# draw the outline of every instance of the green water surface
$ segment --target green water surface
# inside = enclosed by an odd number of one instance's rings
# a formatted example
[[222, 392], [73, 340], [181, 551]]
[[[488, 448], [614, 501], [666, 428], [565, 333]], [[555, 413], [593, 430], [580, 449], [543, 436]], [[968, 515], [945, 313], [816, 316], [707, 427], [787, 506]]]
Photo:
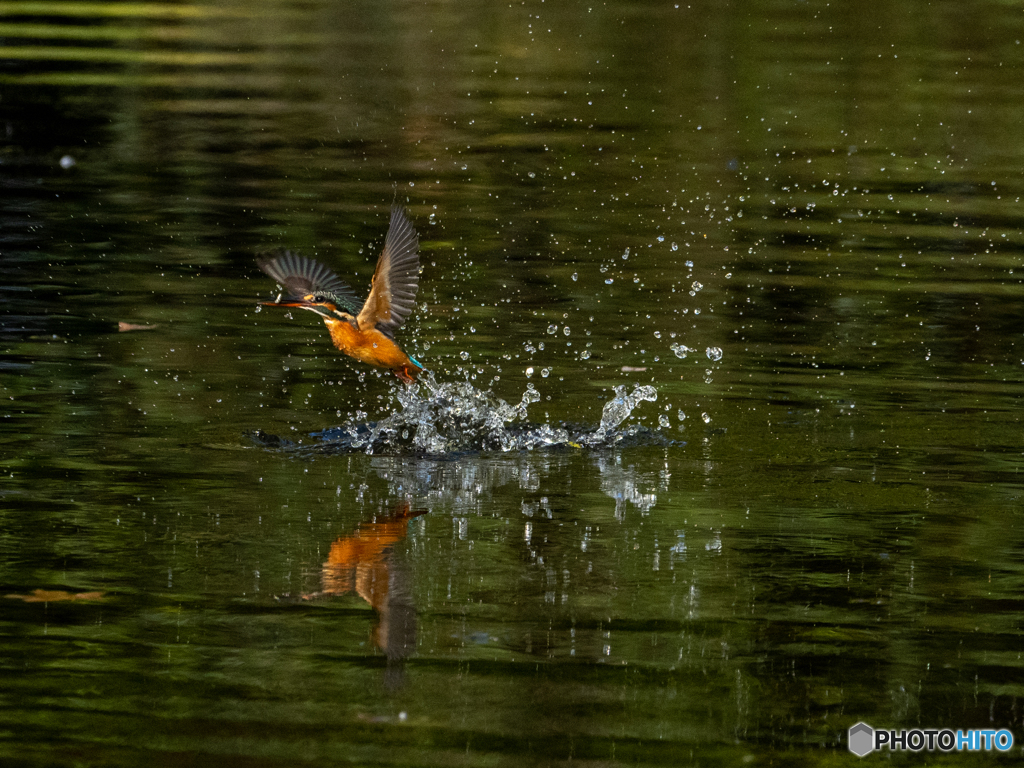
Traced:
[[[0, 763], [31, 766], [572, 765], [810, 765], [850, 763], [845, 730], [860, 720], [881, 728], [1008, 728], [1024, 744], [1021, 377], [1024, 364], [1024, 16], [1016, 3], [632, 2], [21, 2], [0, 3]], [[400, 409], [397, 380], [341, 357], [312, 313], [256, 310], [275, 287], [254, 265], [257, 251], [288, 246], [320, 259], [365, 291], [394, 200], [406, 206], [421, 236], [420, 304], [397, 338], [442, 384], [464, 382], [487, 398], [515, 404], [534, 386], [529, 425], [595, 429], [616, 386], [655, 388], [626, 420], [634, 436], [617, 444], [506, 451], [325, 450], [317, 431], [374, 424]], [[994, 755], [877, 754], [898, 763], [989, 762]]]

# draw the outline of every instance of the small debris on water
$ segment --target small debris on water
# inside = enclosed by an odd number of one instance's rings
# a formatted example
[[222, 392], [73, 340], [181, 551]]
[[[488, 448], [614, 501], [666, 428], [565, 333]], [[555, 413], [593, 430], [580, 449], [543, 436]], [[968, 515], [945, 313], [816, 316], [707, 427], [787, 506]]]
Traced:
[[7, 594], [4, 598], [13, 599], [19, 599], [25, 602], [45, 602], [84, 601], [94, 601], [103, 599], [104, 592], [100, 591], [73, 593], [62, 590], [52, 590], [36, 589], [30, 594]]

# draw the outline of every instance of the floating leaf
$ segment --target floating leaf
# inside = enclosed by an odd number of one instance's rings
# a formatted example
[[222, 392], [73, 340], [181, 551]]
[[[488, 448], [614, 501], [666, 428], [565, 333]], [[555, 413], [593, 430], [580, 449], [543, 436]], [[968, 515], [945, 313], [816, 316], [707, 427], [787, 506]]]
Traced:
[[62, 590], [50, 590], [36, 589], [32, 593], [27, 595], [9, 594], [4, 597], [11, 599], [18, 599], [28, 602], [50, 602], [73, 601], [96, 601], [102, 599], [104, 593], [99, 591], [77, 593], [73, 593]]
[[157, 325], [149, 325], [135, 324], [122, 321], [119, 321], [118, 326], [118, 332], [124, 332], [150, 330], [157, 328]]

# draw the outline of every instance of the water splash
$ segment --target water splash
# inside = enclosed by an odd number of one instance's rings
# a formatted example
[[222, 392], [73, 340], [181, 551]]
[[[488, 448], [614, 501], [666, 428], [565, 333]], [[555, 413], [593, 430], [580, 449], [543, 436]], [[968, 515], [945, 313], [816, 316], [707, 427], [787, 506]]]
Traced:
[[642, 401], [656, 401], [657, 393], [654, 387], [649, 385], [636, 385], [632, 393], [626, 394], [626, 386], [620, 385], [615, 387], [615, 397], [605, 405], [599, 426], [592, 434], [581, 436], [580, 442], [589, 445], [598, 445], [604, 443], [610, 434], [614, 434], [614, 429], [620, 425]]
[[398, 388], [396, 397], [401, 408], [375, 423], [354, 423], [313, 433], [314, 444], [298, 444], [263, 433], [253, 433], [253, 440], [267, 447], [317, 453], [358, 452], [389, 455], [404, 454], [441, 456], [483, 451], [509, 452], [553, 448], [605, 448], [625, 444], [667, 444], [671, 441], [659, 433], [626, 420], [642, 402], [657, 400], [655, 387], [637, 384], [628, 394], [625, 386], [616, 386], [611, 400], [606, 403], [598, 427], [566, 424], [531, 423], [527, 419], [529, 406], [542, 398], [532, 382], [528, 384], [518, 403], [514, 405], [467, 382], [439, 383], [430, 372], [422, 375], [415, 386]]

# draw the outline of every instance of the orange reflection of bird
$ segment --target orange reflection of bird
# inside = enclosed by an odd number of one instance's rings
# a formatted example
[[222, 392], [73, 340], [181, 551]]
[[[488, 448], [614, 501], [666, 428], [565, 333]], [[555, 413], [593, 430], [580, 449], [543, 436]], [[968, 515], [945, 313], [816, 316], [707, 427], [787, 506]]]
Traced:
[[425, 511], [412, 511], [408, 502], [403, 502], [382, 519], [362, 524], [354, 534], [339, 538], [332, 543], [329, 554], [322, 571], [323, 594], [341, 595], [353, 590], [379, 611], [387, 598], [389, 555], [395, 544], [406, 537], [408, 521], [425, 513]]
[[386, 239], [373, 276], [369, 296], [361, 305], [353, 290], [325, 266], [311, 259], [286, 251], [272, 257], [258, 259], [258, 266], [285, 290], [274, 301], [261, 303], [265, 306], [302, 308], [320, 314], [329, 330], [334, 345], [345, 354], [370, 365], [391, 370], [403, 383], [412, 384], [423, 365], [403, 351], [394, 340], [393, 334], [404, 322], [414, 307], [419, 278], [418, 236], [402, 207], [394, 206]]
[[395, 546], [405, 538], [409, 521], [426, 511], [412, 511], [408, 502], [403, 502], [382, 519], [362, 524], [354, 534], [339, 538], [332, 543], [328, 557], [322, 568], [322, 592], [304, 595], [304, 599], [313, 599], [329, 595], [341, 595], [354, 591], [377, 611], [379, 619], [373, 634], [375, 644], [385, 652], [389, 659], [403, 659], [415, 648], [416, 616], [411, 593], [411, 575], [393, 558]]

